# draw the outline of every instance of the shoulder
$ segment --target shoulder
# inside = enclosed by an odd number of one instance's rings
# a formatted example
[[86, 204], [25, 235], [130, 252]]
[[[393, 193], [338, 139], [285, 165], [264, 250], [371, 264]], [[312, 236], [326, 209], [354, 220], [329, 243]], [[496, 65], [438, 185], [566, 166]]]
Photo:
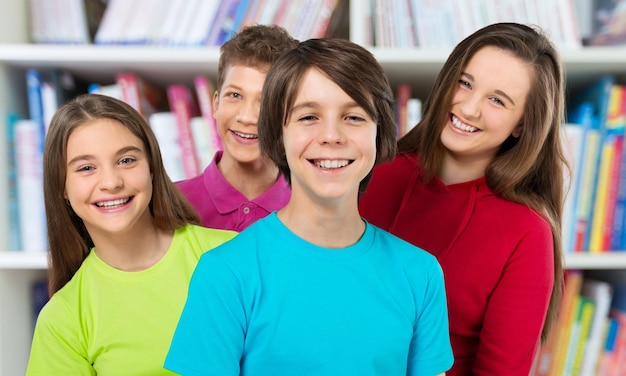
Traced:
[[234, 238], [237, 234], [237, 232], [229, 230], [215, 229], [196, 225], [188, 224], [176, 230], [175, 236], [181, 237], [202, 247], [209, 247], [205, 249], [209, 249], [212, 248]]
[[220, 258], [226, 260], [245, 262], [253, 256], [252, 254], [260, 249], [263, 250], [264, 246], [260, 246], [260, 242], [264, 239], [270, 239], [272, 233], [272, 225], [267, 223], [272, 216], [271, 214], [256, 221], [239, 233], [227, 230], [212, 230], [222, 232], [229, 240], [223, 242], [210, 252], [206, 253], [202, 258]]
[[525, 204], [506, 199], [492, 191], [484, 181], [479, 185], [475, 207], [480, 217], [486, 218], [501, 227], [509, 227], [512, 231], [517, 232], [530, 229], [531, 230], [535, 229], [551, 233], [551, 226], [549, 221], [541, 213]]
[[69, 323], [73, 322], [78, 323], [78, 317], [81, 305], [83, 301], [81, 292], [85, 289], [85, 285], [89, 284], [89, 280], [96, 278], [100, 274], [95, 272], [91, 258], [94, 257], [90, 254], [82, 264], [70, 281], [67, 282], [62, 288], [52, 295], [46, 304], [42, 308], [37, 317], [37, 326], [54, 325], [59, 325], [62, 323]]
[[552, 227], [548, 220], [536, 211], [526, 205], [502, 199], [499, 199], [498, 204], [484, 208], [481, 218], [493, 224], [491, 232], [497, 235], [493, 238], [494, 244], [508, 258], [509, 262], [523, 262], [528, 264], [529, 268], [535, 268], [540, 265], [551, 268], [554, 257], [554, 241]]
[[209, 167], [206, 168], [204, 172], [192, 178], [179, 181], [175, 182], [176, 187], [184, 194], [187, 196], [188, 194], [197, 192], [197, 191], [201, 190], [204, 184], [205, 175], [207, 174]]
[[411, 186], [411, 182], [418, 178], [420, 173], [417, 157], [416, 155], [408, 154], [398, 154], [391, 163], [380, 164], [374, 168], [371, 180], [366, 189], [359, 199], [359, 208], [362, 215], [374, 224], [383, 228], [389, 228], [392, 220], [399, 210], [405, 191]]
[[181, 192], [187, 196], [197, 196], [201, 194], [209, 194], [213, 191], [205, 188], [205, 182], [209, 181], [217, 183], [221, 183], [221, 179], [217, 179], [221, 174], [217, 167], [217, 162], [221, 159], [222, 151], [217, 151], [214, 155], [213, 159], [202, 173], [192, 178], [187, 179], [175, 182], [175, 184], [181, 191]]
[[405, 178], [407, 173], [410, 174], [419, 170], [417, 155], [403, 153], [397, 155], [391, 162], [378, 165], [374, 168], [374, 172], [375, 176], [389, 178]]
[[523, 231], [527, 230], [547, 232], [551, 234], [551, 226], [548, 220], [542, 215], [534, 209], [529, 207], [527, 205], [497, 197], [495, 205], [491, 205], [489, 209], [493, 214], [498, 216], [501, 224], [506, 224], [513, 227], [514, 229]]
[[372, 178], [363, 196], [378, 197], [382, 195], [387, 195], [390, 197], [385, 197], [385, 201], [396, 198], [400, 193], [404, 191], [411, 181], [417, 179], [420, 173], [420, 169], [416, 155], [406, 154], [399, 154], [391, 162], [378, 165], [374, 168]]
[[375, 233], [375, 242], [376, 246], [388, 251], [391, 256], [398, 259], [407, 264], [418, 264], [426, 268], [431, 268], [440, 269], [439, 263], [435, 256], [421, 248], [406, 241], [389, 232], [371, 224], [367, 226], [371, 226]]

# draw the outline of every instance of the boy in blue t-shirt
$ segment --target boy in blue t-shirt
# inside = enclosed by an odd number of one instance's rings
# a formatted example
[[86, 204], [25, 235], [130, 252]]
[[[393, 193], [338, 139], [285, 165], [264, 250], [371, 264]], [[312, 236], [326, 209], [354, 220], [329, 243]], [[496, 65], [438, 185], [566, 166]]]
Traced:
[[229, 242], [203, 255], [193, 275], [187, 300], [165, 363], [166, 368], [184, 375], [434, 375], [443, 373], [451, 367], [453, 360], [449, 339], [446, 300], [441, 268], [432, 255], [364, 221], [358, 213], [358, 196], [366, 187], [375, 164], [390, 160], [396, 152], [396, 133], [393, 115], [393, 94], [383, 70], [372, 55], [362, 47], [344, 39], [315, 39], [303, 42], [275, 62], [268, 73], [262, 94], [263, 102], [259, 119], [259, 138], [261, 151], [275, 162], [292, 187], [292, 196], [284, 208], [256, 222]]

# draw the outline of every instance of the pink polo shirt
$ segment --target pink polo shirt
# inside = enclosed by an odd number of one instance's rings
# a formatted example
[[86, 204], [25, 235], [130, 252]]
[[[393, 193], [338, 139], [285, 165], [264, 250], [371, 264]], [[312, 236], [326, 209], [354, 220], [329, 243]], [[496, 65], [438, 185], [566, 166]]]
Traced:
[[266, 216], [273, 211], [281, 209], [289, 200], [291, 192], [289, 185], [282, 174], [272, 187], [256, 198], [249, 200], [226, 180], [217, 167], [217, 163], [221, 160], [222, 151], [217, 151], [213, 160], [201, 174], [193, 178], [177, 182], [176, 185], [190, 202], [200, 216], [203, 226], [211, 228], [233, 230], [239, 232], [257, 220]]

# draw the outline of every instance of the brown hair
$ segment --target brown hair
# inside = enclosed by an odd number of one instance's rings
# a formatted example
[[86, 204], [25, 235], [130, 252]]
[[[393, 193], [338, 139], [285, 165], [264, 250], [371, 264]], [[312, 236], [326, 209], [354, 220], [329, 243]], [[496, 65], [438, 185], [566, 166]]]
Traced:
[[153, 194], [149, 207], [157, 228], [167, 230], [173, 230], [189, 223], [198, 224], [200, 219], [194, 210], [168, 177], [164, 168], [157, 140], [148, 123], [141, 115], [125, 102], [107, 96], [94, 94], [85, 94], [79, 96], [62, 106], [53, 116], [46, 138], [43, 159], [43, 181], [49, 250], [49, 290], [51, 295], [60, 289], [73, 277], [94, 244], [82, 221], [67, 203], [64, 195], [67, 170], [67, 143], [72, 132], [86, 122], [96, 119], [110, 119], [119, 122], [141, 140], [145, 146], [151, 172], [153, 176]]
[[[313, 39], [302, 42], [294, 49], [281, 56], [272, 66], [268, 72], [262, 93], [262, 103], [258, 122], [259, 126], [259, 142], [261, 153], [272, 159], [286, 179], [290, 182], [290, 171], [287, 161], [283, 141], [283, 127], [287, 124], [300, 82], [306, 71], [312, 68], [319, 70], [334, 82], [363, 108], [377, 124], [376, 145], [377, 149], [376, 164], [391, 160], [396, 153], [396, 131], [393, 108], [393, 93], [383, 69], [369, 51], [354, 43], [344, 39]], [[359, 192], [364, 192], [372, 175], [372, 170], [360, 184]]]
[[538, 29], [515, 23], [499, 23], [487, 26], [477, 31], [459, 43], [454, 49], [437, 77], [430, 95], [424, 104], [424, 115], [419, 124], [399, 140], [398, 146], [401, 153], [418, 153], [426, 171], [427, 180], [439, 171], [442, 161], [444, 148], [440, 140], [442, 129], [448, 120], [451, 101], [464, 68], [477, 51], [486, 46], [492, 46], [509, 51], [532, 67], [534, 75], [522, 120], [523, 128], [519, 138], [510, 137], [502, 145], [497, 155], [485, 171], [486, 181], [491, 189], [505, 199], [524, 204], [541, 213], [551, 224], [554, 244], [554, 286], [541, 339], [546, 338], [549, 329], [555, 318], [562, 291], [563, 264], [561, 231], [562, 213], [564, 195], [563, 166], [567, 166], [561, 143], [562, 132], [561, 125], [564, 119], [564, 78], [562, 65], [556, 49], [546, 36]]
[[225, 79], [227, 68], [232, 65], [242, 65], [252, 67], [259, 69], [268, 69], [275, 60], [284, 52], [297, 46], [298, 41], [290, 36], [285, 28], [275, 25], [252, 25], [244, 28], [231, 39], [224, 43], [220, 48], [220, 56], [218, 66], [217, 88], [220, 90]]

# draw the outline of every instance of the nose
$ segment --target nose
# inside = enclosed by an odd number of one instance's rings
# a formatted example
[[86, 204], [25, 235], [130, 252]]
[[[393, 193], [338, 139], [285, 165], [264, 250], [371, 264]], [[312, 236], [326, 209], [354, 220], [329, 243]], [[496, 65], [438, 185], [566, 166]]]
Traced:
[[123, 180], [121, 176], [113, 166], [112, 168], [101, 168], [100, 173], [99, 186], [101, 190], [106, 190], [113, 191], [118, 189], [123, 186]]
[[344, 142], [345, 137], [344, 132], [341, 125], [341, 122], [332, 120], [326, 120], [321, 124], [320, 131], [320, 142], [327, 144], [338, 144]]
[[462, 100], [459, 107], [463, 116], [467, 118], [476, 118], [480, 116], [480, 103], [481, 105], [480, 98], [476, 95], [467, 95]]
[[255, 101], [244, 101], [239, 109], [236, 116], [236, 120], [241, 123], [245, 125], [256, 125], [258, 121], [258, 117], [260, 109], [260, 103]]

